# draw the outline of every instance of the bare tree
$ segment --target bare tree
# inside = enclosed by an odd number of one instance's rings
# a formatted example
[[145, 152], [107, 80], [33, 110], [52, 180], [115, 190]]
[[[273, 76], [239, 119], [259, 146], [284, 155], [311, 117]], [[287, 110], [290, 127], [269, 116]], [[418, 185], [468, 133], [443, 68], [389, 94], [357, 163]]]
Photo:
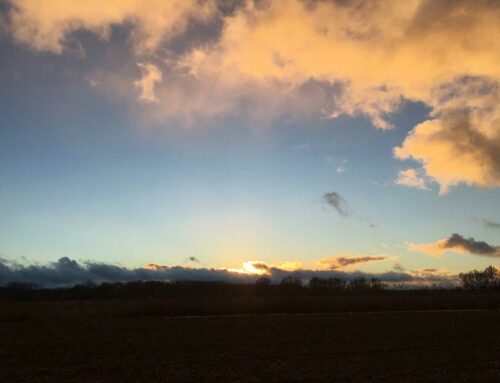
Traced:
[[500, 288], [500, 270], [493, 266], [489, 266], [482, 271], [475, 270], [468, 272], [464, 273], [460, 273], [459, 276], [462, 281], [463, 287], [470, 290], [479, 290], [496, 289]]

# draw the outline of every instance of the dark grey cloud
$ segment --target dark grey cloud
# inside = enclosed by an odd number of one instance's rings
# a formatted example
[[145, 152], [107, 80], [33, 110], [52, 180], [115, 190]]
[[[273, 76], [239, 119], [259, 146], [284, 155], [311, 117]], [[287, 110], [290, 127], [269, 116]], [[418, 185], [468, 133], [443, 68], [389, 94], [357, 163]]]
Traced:
[[480, 221], [484, 227], [492, 229], [500, 229], [500, 223], [498, 222], [493, 221], [486, 219], [481, 219]]
[[249, 276], [236, 274], [223, 269], [192, 268], [177, 266], [172, 267], [152, 265], [140, 268], [126, 268], [121, 266], [103, 263], [91, 262], [80, 262], [64, 257], [55, 262], [45, 265], [36, 264], [26, 266], [0, 259], [0, 286], [16, 281], [30, 283], [46, 287], [67, 286], [83, 283], [90, 281], [97, 283], [108, 282], [155, 281], [173, 281], [177, 280], [194, 281], [217, 281], [238, 282], [253, 281]]
[[352, 264], [361, 263], [367, 263], [365, 262], [384, 260], [387, 258], [383, 256], [364, 256], [362, 257], [336, 257], [337, 262], [342, 266], [347, 266]]
[[490, 245], [484, 241], [478, 241], [473, 238], [466, 238], [460, 235], [461, 234], [454, 233], [444, 242], [443, 247], [446, 248], [458, 248], [463, 249], [473, 254], [485, 256], [496, 257], [500, 257], [500, 247]]
[[[224, 269], [196, 268], [177, 266], [167, 266], [151, 264], [141, 268], [128, 268], [111, 264], [91, 262], [80, 262], [64, 257], [55, 262], [44, 265], [37, 264], [29, 265], [23, 265], [0, 258], [0, 286], [15, 282], [29, 283], [45, 287], [62, 287], [85, 283], [90, 281], [95, 283], [110, 282], [156, 281], [221, 281], [231, 283], [254, 283], [261, 275], [242, 274]], [[275, 284], [288, 275], [307, 281], [313, 277], [330, 278], [334, 277], [344, 280], [350, 280], [361, 277], [368, 278], [377, 278], [388, 283], [405, 283], [409, 285], [416, 285], [424, 283], [433, 283], [450, 284], [454, 282], [453, 277], [436, 274], [416, 275], [410, 273], [395, 271], [380, 273], [366, 273], [358, 271], [346, 272], [335, 270], [314, 270], [302, 269], [291, 271], [269, 266], [262, 263], [253, 266], [259, 269], [266, 270], [267, 275]]]
[[275, 268], [270, 268], [270, 275], [273, 282], [278, 281], [287, 276], [294, 276], [299, 278], [304, 281], [307, 281], [314, 277], [325, 278], [337, 278], [348, 281], [362, 277], [367, 279], [376, 278], [389, 284], [394, 283], [402, 283], [409, 286], [415, 286], [432, 283], [444, 285], [452, 285], [457, 282], [457, 276], [445, 275], [437, 273], [418, 274], [418, 275], [407, 272], [390, 271], [379, 273], [369, 273], [358, 271], [347, 272], [333, 269], [329, 270], [311, 270], [303, 269], [291, 271], [287, 271]]
[[322, 260], [321, 259], [320, 263], [328, 266], [331, 270], [340, 268], [354, 264], [370, 262], [375, 261], [382, 261], [388, 258], [384, 256], [363, 256], [355, 257], [351, 256], [347, 257], [341, 256], [331, 258]]
[[200, 263], [200, 261], [197, 257], [191, 256], [189, 257], [188, 257], [183, 261], [186, 263]]
[[252, 263], [252, 265], [255, 269], [262, 270], [269, 270], [270, 268], [269, 266], [264, 263]]
[[438, 269], [434, 268], [425, 268], [427, 269], [423, 269], [422, 271], [428, 273], [433, 273], [438, 271]]
[[340, 215], [345, 217], [346, 216], [350, 215], [350, 212], [349, 207], [347, 203], [343, 197], [339, 194], [335, 192], [328, 192], [323, 195], [323, 201], [335, 209]]

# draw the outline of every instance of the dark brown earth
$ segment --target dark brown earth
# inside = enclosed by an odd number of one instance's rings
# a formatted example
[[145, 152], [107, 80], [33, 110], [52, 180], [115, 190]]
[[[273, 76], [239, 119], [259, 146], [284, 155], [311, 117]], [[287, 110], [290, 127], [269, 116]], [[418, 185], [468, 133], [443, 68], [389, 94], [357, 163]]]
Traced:
[[500, 310], [480, 311], [403, 312], [226, 316], [214, 317], [175, 317], [97, 318], [37, 320], [19, 318], [0, 322], [0, 382], [278, 382], [500, 382]]

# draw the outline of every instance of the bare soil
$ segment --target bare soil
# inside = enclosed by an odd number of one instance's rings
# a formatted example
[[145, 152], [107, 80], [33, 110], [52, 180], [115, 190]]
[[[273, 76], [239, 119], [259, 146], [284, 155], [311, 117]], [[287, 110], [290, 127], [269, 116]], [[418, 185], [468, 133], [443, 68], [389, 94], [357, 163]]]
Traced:
[[28, 317], [11, 318], [0, 322], [0, 382], [287, 382], [500, 382], [500, 310], [484, 310], [479, 311], [376, 312], [364, 313], [253, 315], [184, 317], [149, 316], [120, 318], [87, 316], [81, 318], [38, 320]]

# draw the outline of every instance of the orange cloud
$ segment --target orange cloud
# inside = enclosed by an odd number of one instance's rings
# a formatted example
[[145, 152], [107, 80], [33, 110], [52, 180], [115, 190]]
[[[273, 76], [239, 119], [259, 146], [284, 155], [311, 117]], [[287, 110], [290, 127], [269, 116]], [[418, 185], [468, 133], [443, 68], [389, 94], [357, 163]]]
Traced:
[[[14, 40], [35, 50], [62, 53], [73, 32], [85, 29], [107, 40], [114, 25], [128, 25], [130, 32], [130, 43], [138, 61], [156, 62], [157, 72], [145, 70], [145, 76], [134, 83], [142, 90], [139, 100], [157, 103], [157, 109], [147, 112], [154, 119], [181, 119], [189, 123], [196, 120], [236, 114], [253, 120], [268, 121], [278, 118], [332, 118], [342, 115], [365, 115], [376, 128], [392, 129], [388, 116], [399, 108], [403, 100], [421, 101], [432, 109], [431, 119], [418, 125], [395, 151], [395, 157], [400, 160], [413, 159], [419, 163], [424, 174], [439, 184], [441, 193], [460, 183], [482, 187], [500, 187], [500, 108], [498, 87], [500, 82], [500, 3], [487, 0], [440, 0], [374, 1], [354, 0], [346, 2], [329, 1], [273, 0], [261, 2], [247, 0], [228, 10], [215, 1], [179, 0], [166, 1], [112, 0], [104, 2], [96, 0], [9, 0], [12, 6], [8, 16], [8, 28]], [[185, 32], [201, 23], [208, 24], [222, 21], [221, 33], [201, 41], [189, 39]], [[164, 47], [172, 38], [185, 34], [188, 49], [176, 54]], [[421, 180], [408, 173], [400, 175], [401, 183], [423, 189]], [[158, 76], [164, 69], [168, 70], [169, 76]]]
[[13, 8], [9, 15], [10, 31], [17, 42], [25, 44], [35, 50], [62, 53], [68, 36], [73, 32], [80, 29], [86, 29], [105, 39], [109, 37], [112, 25], [129, 24], [133, 27], [131, 38], [135, 49], [138, 53], [152, 52], [163, 42], [185, 31], [190, 20], [207, 20], [214, 11], [213, 2], [201, 2], [194, 0], [150, 0], [146, 2], [139, 0], [81, 0], [9, 0]]
[[[214, 44], [195, 49], [181, 60], [191, 73], [202, 81], [217, 81], [219, 87], [232, 89], [250, 84], [254, 87], [275, 84], [274, 92], [292, 93], [311, 78], [331, 84], [342, 83], [343, 90], [334, 96], [330, 103], [321, 104], [321, 113], [328, 116], [365, 114], [377, 128], [386, 129], [392, 127], [385, 117], [398, 108], [402, 98], [424, 102], [432, 108], [435, 119], [419, 124], [395, 152], [397, 159], [414, 159], [421, 163], [423, 172], [440, 185], [443, 194], [452, 186], [461, 183], [484, 187], [500, 186], [500, 126], [499, 122], [500, 109], [496, 91], [500, 77], [500, 68], [497, 64], [500, 59], [500, 7], [490, 2], [444, 1], [375, 2], [357, 1], [341, 4], [330, 2], [307, 3], [296, 0], [287, 2], [273, 1], [262, 7], [250, 3], [232, 16], [225, 19], [225, 27], [219, 40]], [[423, 179], [407, 173], [400, 176], [400, 183], [424, 189]], [[481, 87], [480, 91], [464, 83], [465, 76], [489, 84], [490, 90]]]
[[378, 262], [387, 260], [395, 258], [392, 256], [388, 256], [384, 254], [376, 254], [371, 256], [365, 255], [359, 255], [348, 253], [343, 253], [334, 257], [321, 260], [318, 262], [321, 267], [329, 269], [347, 269], [360, 266], [362, 264], [370, 262]]
[[451, 3], [414, 0], [405, 2], [355, 1], [344, 4], [333, 2], [317, 2], [312, 4], [297, 0], [284, 2], [273, 1], [257, 6], [250, 1], [233, 15], [226, 17], [224, 29], [216, 43], [196, 48], [183, 58], [182, 64], [189, 67], [193, 75], [205, 81], [216, 78], [225, 86], [230, 88], [253, 80], [254, 85], [274, 83], [283, 85], [282, 92], [288, 92], [312, 78], [322, 81], [345, 84], [346, 90], [325, 113], [332, 116], [340, 114], [367, 114], [380, 129], [391, 127], [383, 116], [397, 109], [401, 97], [429, 102], [436, 85], [463, 75], [486, 75], [499, 78], [500, 70], [496, 64], [500, 50], [500, 28], [497, 22], [497, 10], [483, 2], [476, 5], [462, 1]]
[[268, 275], [272, 274], [273, 270], [287, 271], [289, 272], [303, 269], [303, 264], [299, 261], [286, 261], [282, 263], [278, 264], [268, 264], [264, 262], [260, 261], [248, 261], [243, 263], [242, 268], [238, 269], [229, 269], [230, 271], [240, 273], [247, 274], [264, 275]]
[[162, 80], [162, 74], [159, 68], [153, 64], [147, 63], [143, 64], [138, 62], [137, 66], [138, 65], [142, 72], [142, 78], [134, 82], [135, 86], [140, 89], [140, 93], [137, 99], [145, 102], [158, 103], [159, 101], [155, 94], [155, 85]]
[[483, 79], [467, 79], [447, 88], [445, 92], [440, 92], [441, 101], [435, 108], [435, 118], [424, 122], [416, 126], [403, 143], [401, 147], [395, 148], [395, 156], [400, 159], [407, 159], [412, 158], [422, 163], [425, 172], [440, 184], [440, 194], [446, 193], [450, 187], [462, 182], [471, 185], [483, 187], [500, 187], [500, 87], [498, 83]]
[[421, 244], [414, 243], [407, 243], [408, 250], [415, 252], [420, 252], [429, 255], [437, 257], [442, 256], [445, 252], [467, 253], [462, 249], [452, 249], [446, 248], [445, 244], [447, 239], [441, 239], [434, 243], [419, 243]]
[[395, 182], [396, 184], [419, 189], [424, 190], [428, 190], [426, 184], [426, 180], [418, 174], [418, 172], [414, 169], [410, 168], [408, 169], [399, 171], [398, 177]]
[[466, 238], [454, 232], [450, 237], [439, 240], [435, 243], [419, 244], [409, 243], [407, 248], [411, 251], [421, 252], [433, 256], [441, 256], [445, 253], [449, 252], [463, 254], [471, 254], [490, 257], [500, 257], [500, 246], [493, 246], [483, 241], [478, 241], [473, 238]]

